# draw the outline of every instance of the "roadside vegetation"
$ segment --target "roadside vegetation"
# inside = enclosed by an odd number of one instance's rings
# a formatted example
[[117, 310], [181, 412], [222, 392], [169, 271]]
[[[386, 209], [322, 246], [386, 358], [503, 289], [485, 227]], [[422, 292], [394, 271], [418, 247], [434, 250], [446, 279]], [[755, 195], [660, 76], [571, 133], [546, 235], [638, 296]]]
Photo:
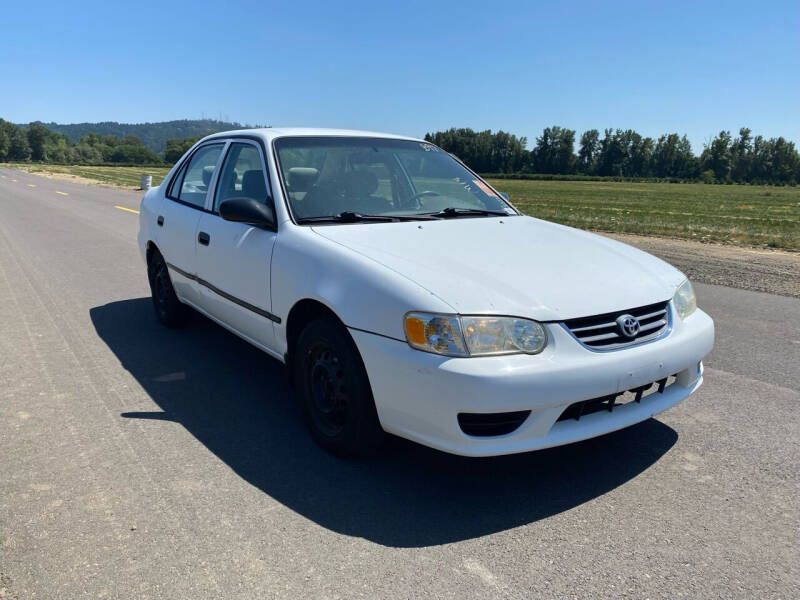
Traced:
[[495, 133], [488, 131], [476, 132], [470, 129], [456, 129], [426, 134], [425, 139], [455, 155], [477, 172], [500, 174], [513, 177], [560, 178], [570, 179], [581, 178], [647, 179], [674, 182], [729, 183], [792, 185], [800, 183], [800, 155], [794, 143], [782, 137], [771, 138], [755, 135], [747, 128], [741, 128], [738, 137], [733, 137], [729, 131], [722, 131], [696, 156], [687, 137], [668, 132], [657, 139], [643, 136], [632, 130], [607, 129], [601, 134], [596, 128], [583, 132], [575, 153], [576, 130], [553, 126], [544, 129], [531, 150], [527, 150], [527, 139], [501, 131]]
[[[576, 131], [556, 126], [545, 128], [529, 151], [526, 138], [503, 132], [452, 129], [425, 135], [426, 139], [459, 157], [471, 168], [486, 175], [497, 189], [509, 193], [514, 204], [529, 215], [581, 228], [609, 232], [641, 234], [740, 245], [800, 250], [800, 156], [794, 144], [781, 137], [766, 139], [743, 127], [735, 138], [725, 130], [707, 144], [699, 155], [695, 155], [686, 136], [672, 133], [653, 139], [628, 130], [583, 131], [575, 153]], [[127, 133], [130, 127], [147, 134], [151, 146], [159, 136], [152, 128], [168, 124], [167, 132], [190, 133], [218, 124], [211, 121], [179, 121], [163, 124], [128, 125], [109, 123], [62, 126], [69, 135], [81, 134], [77, 140], [37, 122], [20, 127], [0, 119], [0, 164], [25, 171], [138, 190], [142, 173], [152, 175], [152, 185], [159, 185], [169, 169], [198, 138], [194, 136], [167, 138], [158, 154], [133, 135], [118, 136], [108, 131]], [[90, 131], [95, 124], [100, 132]], [[751, 185], [720, 185], [746, 183]]]

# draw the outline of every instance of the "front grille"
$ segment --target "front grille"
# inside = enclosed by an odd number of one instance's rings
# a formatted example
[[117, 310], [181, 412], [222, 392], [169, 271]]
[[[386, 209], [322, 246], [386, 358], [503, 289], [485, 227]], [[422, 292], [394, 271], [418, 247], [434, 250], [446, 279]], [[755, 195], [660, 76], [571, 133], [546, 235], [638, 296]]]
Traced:
[[463, 432], [468, 435], [482, 437], [486, 437], [504, 435], [515, 431], [527, 418], [530, 414], [530, 410], [499, 413], [459, 413], [457, 416], [459, 424]]
[[[573, 335], [584, 345], [597, 350], [612, 350], [647, 341], [659, 337], [667, 328], [669, 323], [668, 300], [646, 306], [604, 314], [567, 320], [563, 323]], [[632, 338], [624, 335], [617, 319], [625, 315], [635, 316], [639, 323], [639, 331]]]
[[563, 421], [573, 419], [577, 421], [583, 416], [603, 411], [612, 412], [616, 408], [632, 402], [640, 403], [643, 399], [647, 399], [650, 395], [663, 393], [666, 389], [675, 382], [677, 375], [671, 375], [662, 379], [622, 392], [578, 402], [569, 405], [556, 421]]

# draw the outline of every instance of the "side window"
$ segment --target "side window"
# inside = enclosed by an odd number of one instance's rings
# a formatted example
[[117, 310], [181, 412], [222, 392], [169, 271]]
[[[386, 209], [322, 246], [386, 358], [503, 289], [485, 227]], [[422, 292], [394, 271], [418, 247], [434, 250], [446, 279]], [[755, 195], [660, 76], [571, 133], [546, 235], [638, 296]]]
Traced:
[[261, 156], [256, 146], [250, 144], [233, 142], [230, 146], [218, 180], [216, 194], [214, 202], [214, 211], [218, 211], [219, 205], [226, 199], [238, 197], [247, 197], [266, 203], [268, 197], [265, 176]]
[[200, 208], [204, 207], [209, 184], [213, 176], [217, 161], [224, 144], [215, 144], [200, 148], [192, 157], [183, 175], [179, 190], [177, 184], [180, 174], [171, 188], [171, 197]]
[[177, 199], [180, 191], [181, 182], [186, 171], [187, 163], [184, 163], [170, 182], [170, 186], [167, 192], [167, 196], [174, 199]]

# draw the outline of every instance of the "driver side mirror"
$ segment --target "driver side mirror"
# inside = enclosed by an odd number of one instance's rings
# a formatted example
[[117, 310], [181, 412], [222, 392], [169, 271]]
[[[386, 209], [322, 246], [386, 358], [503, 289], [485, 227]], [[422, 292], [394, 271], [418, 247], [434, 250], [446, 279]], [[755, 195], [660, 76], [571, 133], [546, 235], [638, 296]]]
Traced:
[[240, 222], [273, 230], [275, 229], [275, 216], [272, 207], [264, 203], [252, 198], [240, 197], [226, 199], [220, 204], [219, 209], [220, 216], [225, 220], [233, 222]]
[[509, 197], [508, 193], [504, 192], [499, 192], [500, 195], [504, 200], [509, 201]]

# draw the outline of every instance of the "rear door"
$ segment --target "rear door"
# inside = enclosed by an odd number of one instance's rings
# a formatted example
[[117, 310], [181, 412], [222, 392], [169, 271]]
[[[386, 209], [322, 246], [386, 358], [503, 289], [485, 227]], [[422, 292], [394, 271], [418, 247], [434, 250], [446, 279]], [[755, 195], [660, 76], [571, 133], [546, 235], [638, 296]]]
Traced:
[[200, 146], [188, 159], [169, 184], [161, 209], [157, 217], [158, 231], [157, 244], [167, 263], [173, 285], [179, 297], [192, 303], [196, 303], [198, 299], [198, 291], [195, 281], [196, 267], [196, 248], [197, 230], [200, 218], [204, 214], [211, 181], [221, 157], [225, 144], [218, 142]]
[[201, 215], [198, 228], [197, 265], [200, 301], [207, 312], [241, 334], [268, 349], [274, 349], [273, 321], [277, 319], [271, 314], [270, 269], [271, 256], [277, 232], [241, 223], [225, 221], [219, 215], [219, 205], [228, 198], [247, 197], [266, 203], [272, 202], [264, 155], [260, 143], [242, 138], [231, 140], [218, 175], [210, 212]]

